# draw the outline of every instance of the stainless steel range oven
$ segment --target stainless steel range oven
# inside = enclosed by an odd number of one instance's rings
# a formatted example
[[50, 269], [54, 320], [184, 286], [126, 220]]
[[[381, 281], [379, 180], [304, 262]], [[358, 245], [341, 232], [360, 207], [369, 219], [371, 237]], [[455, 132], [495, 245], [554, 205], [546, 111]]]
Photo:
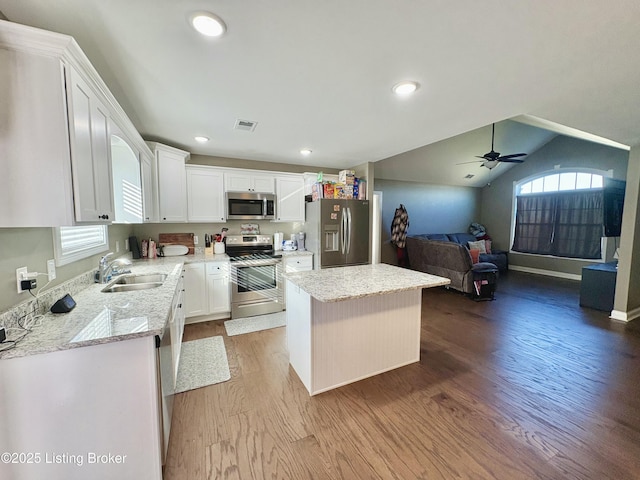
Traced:
[[274, 253], [271, 235], [231, 235], [226, 237], [226, 251], [230, 258], [232, 291], [231, 296], [231, 318], [237, 318], [278, 312], [284, 310], [284, 301], [282, 277], [282, 256]]

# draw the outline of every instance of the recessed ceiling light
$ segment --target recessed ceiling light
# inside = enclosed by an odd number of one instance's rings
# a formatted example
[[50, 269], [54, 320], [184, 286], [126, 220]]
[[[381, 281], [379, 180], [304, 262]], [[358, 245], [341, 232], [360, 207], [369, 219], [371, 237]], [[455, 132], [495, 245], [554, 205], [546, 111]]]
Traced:
[[208, 137], [204, 136], [195, 136], [194, 138], [197, 142], [201, 143], [205, 143], [209, 141], [210, 140]]
[[395, 94], [399, 96], [406, 96], [411, 94], [415, 92], [419, 88], [419, 84], [414, 81], [404, 81], [395, 85], [392, 89]]
[[218, 37], [225, 33], [226, 29], [226, 25], [220, 18], [213, 14], [208, 12], [199, 12], [191, 15], [191, 23], [194, 29], [203, 35], [211, 37]]
[[311, 154], [312, 152], [312, 150], [307, 148], [304, 148], [300, 150], [300, 154], [304, 156], [307, 156]]

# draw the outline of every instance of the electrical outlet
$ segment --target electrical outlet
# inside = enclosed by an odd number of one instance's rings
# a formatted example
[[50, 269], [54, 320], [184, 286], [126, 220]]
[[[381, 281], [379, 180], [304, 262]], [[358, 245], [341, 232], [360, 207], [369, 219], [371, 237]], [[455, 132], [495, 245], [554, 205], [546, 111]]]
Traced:
[[197, 235], [194, 235], [194, 245], [198, 245], [199, 242], [198, 237]]
[[56, 273], [55, 260], [51, 259], [47, 261], [47, 267], [48, 281], [53, 281], [56, 277]]
[[119, 253], [120, 249], [120, 243], [117, 239], [115, 243], [116, 254], [117, 253]]
[[129, 251], [130, 248], [129, 243], [129, 239], [125, 239], [125, 251]]
[[17, 291], [19, 293], [26, 291], [21, 288], [21, 281], [27, 278], [26, 276], [28, 272], [28, 268], [26, 267], [21, 267], [17, 269], [16, 269]]

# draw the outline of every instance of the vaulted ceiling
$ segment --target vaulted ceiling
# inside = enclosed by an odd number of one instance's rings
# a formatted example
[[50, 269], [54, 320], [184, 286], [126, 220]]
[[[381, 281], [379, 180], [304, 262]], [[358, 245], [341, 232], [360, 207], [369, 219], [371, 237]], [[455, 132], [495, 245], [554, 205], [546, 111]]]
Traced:
[[[436, 164], [441, 183], [454, 183], [469, 170], [481, 171], [478, 165], [456, 166], [490, 150], [490, 123], [526, 114], [630, 145], [640, 145], [640, 61], [636, 53], [640, 50], [640, 1], [566, 0], [562, 2], [475, 0], [446, 1], [384, 0], [314, 1], [108, 0], [0, 0], [0, 9], [9, 20], [74, 36], [143, 136], [206, 155], [338, 168], [386, 159], [377, 166], [385, 176], [397, 175], [424, 157], [424, 151], [404, 154], [429, 144], [434, 158], [447, 157]], [[549, 140], [549, 133], [534, 132], [533, 127], [505, 122], [496, 126], [496, 149], [504, 153], [529, 152]], [[227, 24], [227, 33], [219, 39], [203, 38], [189, 26], [188, 17], [196, 10], [212, 11]], [[412, 97], [398, 99], [390, 90], [395, 83], [410, 78], [421, 85]], [[443, 153], [439, 142], [469, 132], [469, 139], [456, 141], [461, 151]], [[254, 132], [233, 130], [237, 119], [258, 121]], [[196, 134], [211, 137], [206, 145], [195, 143]], [[298, 153], [304, 146], [314, 151], [306, 159]], [[516, 144], [506, 134], [509, 130], [522, 141]], [[503, 164], [490, 174], [497, 175]]]

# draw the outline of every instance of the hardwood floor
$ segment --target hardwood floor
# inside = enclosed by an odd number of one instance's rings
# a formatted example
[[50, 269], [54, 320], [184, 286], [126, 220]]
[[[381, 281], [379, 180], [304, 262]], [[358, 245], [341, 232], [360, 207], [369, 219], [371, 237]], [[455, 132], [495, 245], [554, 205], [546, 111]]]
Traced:
[[223, 334], [232, 375], [231, 381], [177, 395], [164, 479], [432, 479], [640, 479], [640, 325], [612, 323], [605, 312], [579, 308], [579, 282], [511, 272], [501, 277], [495, 301], [476, 303], [453, 291], [433, 289], [423, 291], [421, 362], [310, 398], [288, 363], [284, 328], [227, 338], [222, 321], [186, 326], [185, 340]]

